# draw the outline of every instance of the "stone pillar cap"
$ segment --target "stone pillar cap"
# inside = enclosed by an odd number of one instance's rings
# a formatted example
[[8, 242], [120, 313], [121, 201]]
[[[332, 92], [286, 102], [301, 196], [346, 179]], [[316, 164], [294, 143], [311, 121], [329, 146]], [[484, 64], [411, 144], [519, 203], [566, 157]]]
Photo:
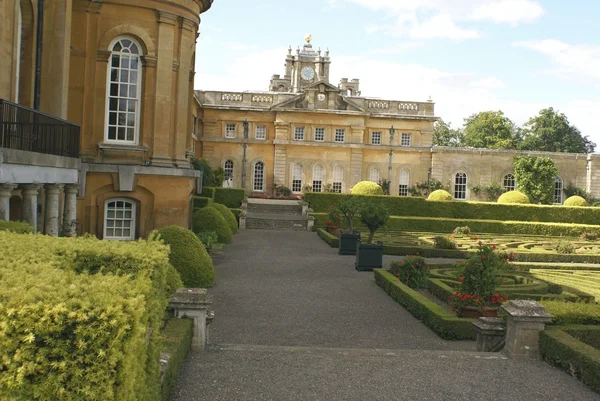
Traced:
[[504, 332], [505, 328], [504, 325], [504, 319], [495, 317], [480, 317], [477, 321], [473, 322], [473, 326], [477, 329], [481, 331], [495, 331]]
[[512, 300], [507, 304], [503, 305], [502, 308], [506, 314], [515, 319], [522, 320], [535, 320], [545, 322], [552, 322], [552, 315], [546, 311], [544, 307], [536, 301], [524, 300]]
[[212, 298], [207, 294], [207, 290], [203, 288], [180, 288], [169, 298], [169, 305], [172, 307], [195, 309], [207, 309], [212, 303]]

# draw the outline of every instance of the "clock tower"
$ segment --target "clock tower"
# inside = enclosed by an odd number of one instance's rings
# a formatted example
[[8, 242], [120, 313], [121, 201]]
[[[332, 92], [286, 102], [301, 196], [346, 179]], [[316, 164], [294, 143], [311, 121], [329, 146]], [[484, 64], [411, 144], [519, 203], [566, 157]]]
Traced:
[[302, 91], [307, 86], [320, 81], [324, 81], [329, 83], [329, 75], [330, 63], [331, 63], [328, 49], [323, 56], [320, 49], [314, 50], [311, 43], [312, 39], [312, 35], [308, 35], [304, 38], [306, 42], [301, 50], [299, 47], [296, 51], [296, 55], [292, 55], [292, 50], [290, 46], [285, 64], [286, 70], [285, 76], [282, 80], [279, 75], [274, 75], [271, 80], [270, 91], [278, 91], [293, 92], [297, 93]]

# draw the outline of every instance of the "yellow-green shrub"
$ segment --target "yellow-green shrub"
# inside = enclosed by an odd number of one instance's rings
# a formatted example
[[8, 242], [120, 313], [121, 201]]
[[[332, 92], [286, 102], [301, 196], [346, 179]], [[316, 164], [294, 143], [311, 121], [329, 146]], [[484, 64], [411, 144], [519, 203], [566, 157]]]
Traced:
[[354, 195], [383, 195], [383, 190], [381, 186], [371, 181], [361, 181], [354, 186], [350, 192]]
[[202, 243], [193, 232], [182, 227], [178, 226], [168, 226], [158, 231], [160, 237], [166, 244], [170, 245], [169, 261], [179, 273], [184, 285], [189, 288], [203, 288], [212, 286], [215, 279], [215, 273], [211, 257], [208, 254]]
[[587, 202], [583, 197], [577, 196], [572, 196], [568, 198], [564, 201], [564, 206], [579, 207], [587, 206]]
[[497, 202], [501, 204], [529, 204], [530, 201], [527, 195], [519, 191], [510, 191], [506, 192], [499, 197]]
[[451, 194], [448, 192], [444, 190], [437, 190], [433, 192], [428, 196], [427, 200], [440, 201], [449, 201], [453, 199]]
[[193, 232], [213, 231], [217, 233], [220, 243], [228, 244], [232, 242], [232, 233], [224, 217], [215, 209], [211, 207], [205, 207], [194, 212], [192, 222]]
[[168, 299], [166, 279], [169, 266], [167, 246], [153, 240], [124, 243], [101, 241], [91, 237], [69, 238], [57, 238], [0, 232], [0, 324], [0, 400], [95, 400], [152, 401], [158, 399], [160, 371], [158, 361], [161, 345], [159, 333]]
[[238, 225], [236, 217], [228, 207], [222, 204], [214, 203], [209, 206], [217, 210], [224, 218], [233, 235], [238, 232]]
[[0, 220], [0, 231], [7, 231], [24, 234], [30, 233], [34, 233], [34, 228], [26, 222], [18, 221], [10, 221]]

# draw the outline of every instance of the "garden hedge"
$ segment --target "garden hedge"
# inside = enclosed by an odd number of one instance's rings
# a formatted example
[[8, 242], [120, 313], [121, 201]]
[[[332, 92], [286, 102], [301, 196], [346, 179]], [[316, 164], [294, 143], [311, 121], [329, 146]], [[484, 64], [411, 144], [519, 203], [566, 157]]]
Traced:
[[222, 243], [228, 244], [232, 242], [232, 233], [224, 217], [215, 209], [211, 207], [205, 207], [207, 208], [198, 209], [193, 213], [192, 226], [195, 233], [206, 231], [212, 231], [216, 232], [219, 238], [219, 242]]
[[374, 195], [383, 195], [383, 190], [381, 186], [374, 182], [370, 181], [361, 181], [354, 185], [350, 192], [354, 195], [365, 195], [369, 196]]
[[514, 190], [503, 193], [498, 199], [497, 202], [500, 204], [530, 204], [529, 197], [525, 194], [519, 191]]
[[237, 220], [235, 216], [228, 207], [222, 204], [218, 203], [214, 203], [209, 206], [215, 209], [223, 216], [231, 231], [233, 235], [238, 232], [238, 224]]
[[452, 195], [448, 192], [440, 189], [441, 190], [436, 190], [431, 193], [428, 197], [427, 200], [434, 201], [449, 201], [453, 200], [453, 199]]
[[207, 197], [214, 200], [215, 190], [217, 188], [211, 187], [204, 187], [203, 185], [201, 196], [203, 197]]
[[160, 372], [158, 360], [162, 342], [158, 330], [162, 323], [170, 294], [166, 284], [169, 266], [167, 246], [155, 240], [129, 242], [101, 241], [92, 237], [58, 238], [0, 232], [0, 281], [2, 334], [0, 338], [0, 400], [84, 400], [154, 401], [160, 398], [159, 380]]
[[230, 208], [240, 208], [242, 202], [246, 197], [246, 190], [237, 188], [214, 188], [214, 201], [217, 203], [222, 204]]
[[0, 231], [8, 231], [21, 234], [30, 234], [34, 233], [34, 227], [25, 222], [19, 221], [10, 221], [0, 220]]
[[213, 204], [213, 199], [208, 197], [200, 196], [195, 196], [193, 199], [193, 208], [196, 209], [203, 208]]
[[459, 318], [436, 303], [430, 300], [423, 295], [398, 281], [396, 277], [382, 269], [374, 269], [375, 282], [388, 293], [393, 299], [404, 307], [414, 316], [435, 332], [442, 338], [450, 340], [457, 339], [475, 339], [475, 332], [472, 324], [474, 320], [465, 318]]
[[190, 350], [193, 336], [193, 320], [189, 319], [178, 319], [172, 318], [167, 320], [166, 324], [162, 331], [164, 353], [168, 354], [169, 358], [166, 369], [164, 373], [162, 385], [162, 401], [168, 401], [170, 393], [177, 384], [183, 363]]
[[[573, 223], [595, 225], [600, 225], [600, 208], [586, 207], [569, 207], [557, 205], [523, 205], [462, 201], [434, 201], [416, 197], [382, 196], [364, 196], [329, 193], [316, 193], [312, 192], [304, 194], [304, 200], [308, 202], [313, 210], [318, 213], [328, 213], [329, 205], [338, 203], [347, 197], [352, 196], [372, 202], [378, 202], [384, 205], [392, 216], [409, 216], [435, 218], [488, 220], [496, 220], [500, 218], [511, 221], [559, 223]], [[457, 225], [448, 230], [443, 231], [451, 232]], [[437, 233], [441, 230], [432, 230]]]
[[596, 338], [600, 338], [600, 326], [561, 326], [540, 332], [540, 351], [543, 358], [552, 364], [563, 369], [578, 378], [585, 384], [593, 390], [600, 393], [600, 350], [597, 345], [595, 346], [590, 345], [578, 339], [578, 332], [582, 336]]
[[[463, 225], [468, 225], [474, 233], [519, 234], [529, 235], [560, 236], [578, 237], [583, 231], [600, 230], [600, 226], [579, 224], [517, 221], [484, 220], [466, 219], [391, 216], [384, 229], [388, 231], [423, 232], [450, 233], [456, 226]], [[327, 219], [327, 213], [313, 213], [315, 220], [315, 226], [322, 227]], [[361, 227], [360, 221], [356, 220], [356, 227]]]
[[239, 217], [241, 213], [242, 210], [238, 208], [230, 208], [229, 210], [233, 213], [237, 221], [239, 222]]
[[331, 234], [324, 229], [320, 228], [317, 231], [318, 235], [333, 248], [339, 248], [339, 238]]
[[574, 324], [581, 325], [600, 325], [600, 304], [588, 303], [574, 303], [546, 300], [540, 302], [553, 317], [552, 325], [570, 325]]
[[179, 274], [184, 286], [188, 288], [203, 288], [210, 287], [214, 284], [215, 278], [215, 272], [211, 258], [208, 254], [202, 243], [195, 234], [191, 231], [182, 227], [173, 225], [163, 228], [158, 231], [162, 240], [170, 246], [169, 260]]
[[572, 196], [568, 198], [564, 201], [564, 206], [578, 207], [582, 207], [587, 206], [587, 202], [583, 197], [579, 196]]

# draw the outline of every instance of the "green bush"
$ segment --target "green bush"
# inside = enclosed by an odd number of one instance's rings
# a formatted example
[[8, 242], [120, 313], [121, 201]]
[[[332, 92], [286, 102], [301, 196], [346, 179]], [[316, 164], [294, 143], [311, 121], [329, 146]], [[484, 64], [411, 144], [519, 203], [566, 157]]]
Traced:
[[[459, 201], [455, 202], [439, 202], [416, 197], [382, 196], [356, 196], [357, 199], [380, 203], [386, 207], [392, 216], [430, 217], [456, 219], [497, 220], [501, 218], [508, 221], [561, 223], [571, 223], [591, 225], [600, 225], [600, 208], [569, 207], [553, 205], [543, 205], [503, 204], [484, 202]], [[351, 196], [346, 194], [318, 193], [307, 193], [304, 198], [316, 213], [328, 213], [330, 203], [337, 204]], [[471, 226], [473, 232], [482, 232], [475, 228]], [[453, 227], [445, 231], [451, 233]], [[443, 230], [432, 230], [437, 233]], [[578, 236], [580, 232], [574, 236]]]
[[193, 219], [192, 224], [194, 232], [213, 231], [217, 233], [220, 243], [228, 244], [232, 242], [232, 233], [224, 217], [214, 208], [209, 207], [197, 210], [193, 213]]
[[381, 186], [371, 181], [361, 181], [356, 184], [351, 190], [352, 195], [383, 195], [383, 190]]
[[572, 324], [585, 325], [600, 325], [600, 304], [588, 303], [576, 303], [556, 301], [544, 300], [540, 302], [552, 316], [553, 321], [553, 325], [568, 325]]
[[164, 375], [164, 379], [162, 383], [162, 401], [168, 401], [170, 393], [177, 384], [183, 363], [190, 350], [193, 336], [193, 320], [189, 319], [173, 319], [168, 319], [162, 331], [163, 339], [164, 352], [170, 355]]
[[246, 190], [237, 188], [214, 188], [214, 201], [217, 203], [222, 204], [229, 208], [238, 208], [241, 206], [241, 202], [246, 198]]
[[580, 207], [587, 206], [587, 202], [583, 197], [579, 196], [572, 196], [568, 198], [564, 201], [564, 206], [576, 207]]
[[529, 200], [528, 196], [521, 192], [515, 190], [506, 192], [499, 197], [497, 202], [500, 204], [530, 204], [530, 200]]
[[210, 252], [214, 246], [218, 243], [218, 235], [213, 231], [208, 231], [204, 232], [200, 232], [196, 233], [195, 234], [202, 243], [204, 246], [206, 250]]
[[571, 254], [575, 253], [575, 247], [571, 242], [565, 241], [560, 241], [554, 245], [554, 249], [559, 253], [564, 254]]
[[429, 275], [429, 269], [423, 257], [412, 255], [400, 261], [393, 261], [390, 265], [389, 272], [396, 277], [399, 278], [402, 283], [412, 288], [426, 288]]
[[451, 238], [446, 236], [435, 236], [434, 239], [434, 247], [438, 249], [456, 249], [457, 245], [455, 241]]
[[216, 188], [208, 186], [203, 186], [201, 196], [203, 197], [207, 197], [214, 200], [215, 196], [215, 190]]
[[228, 207], [222, 204], [218, 203], [213, 203], [210, 207], [216, 209], [224, 218], [233, 235], [238, 232], [238, 225], [237, 220], [235, 216]]
[[162, 323], [168, 300], [168, 247], [154, 240], [129, 242], [101, 241], [92, 237], [64, 238], [24, 235], [0, 232], [0, 292], [2, 299], [0, 306], [2, 367], [0, 371], [0, 399], [17, 400], [71, 400], [92, 399], [133, 401], [158, 399], [160, 371], [158, 361], [161, 342], [158, 329]]
[[10, 221], [0, 220], [0, 231], [8, 231], [20, 234], [34, 234], [34, 228], [26, 222], [18, 221]]
[[215, 278], [215, 272], [212, 261], [206, 250], [200, 241], [193, 232], [182, 227], [178, 226], [169, 226], [158, 230], [161, 239], [170, 246], [169, 261], [179, 273], [184, 286], [190, 288], [205, 288], [213, 285]]
[[241, 213], [242, 210], [238, 208], [230, 208], [230, 210], [234, 215], [237, 221], [239, 222], [239, 217]]
[[199, 196], [195, 196], [193, 199], [193, 205], [194, 209], [204, 208], [213, 204], [213, 199], [209, 197]]
[[540, 352], [543, 358], [550, 363], [563, 369], [578, 378], [585, 384], [590, 387], [593, 391], [600, 392], [600, 350], [579, 340], [574, 336], [578, 332], [588, 333], [596, 338], [600, 338], [600, 326], [567, 326], [561, 327], [553, 328], [540, 332]]
[[374, 269], [375, 281], [382, 288], [397, 302], [403, 306], [414, 316], [439, 335], [441, 338], [450, 340], [457, 339], [475, 339], [475, 332], [472, 325], [474, 319], [459, 318], [423, 295], [400, 282], [398, 279], [388, 272], [381, 269]]
[[434, 191], [428, 196], [427, 200], [434, 201], [450, 201], [453, 199], [452, 195], [448, 192], [442, 189]]
[[333, 248], [339, 248], [339, 238], [329, 233], [325, 230], [321, 228], [320, 227], [317, 231], [318, 235]]

